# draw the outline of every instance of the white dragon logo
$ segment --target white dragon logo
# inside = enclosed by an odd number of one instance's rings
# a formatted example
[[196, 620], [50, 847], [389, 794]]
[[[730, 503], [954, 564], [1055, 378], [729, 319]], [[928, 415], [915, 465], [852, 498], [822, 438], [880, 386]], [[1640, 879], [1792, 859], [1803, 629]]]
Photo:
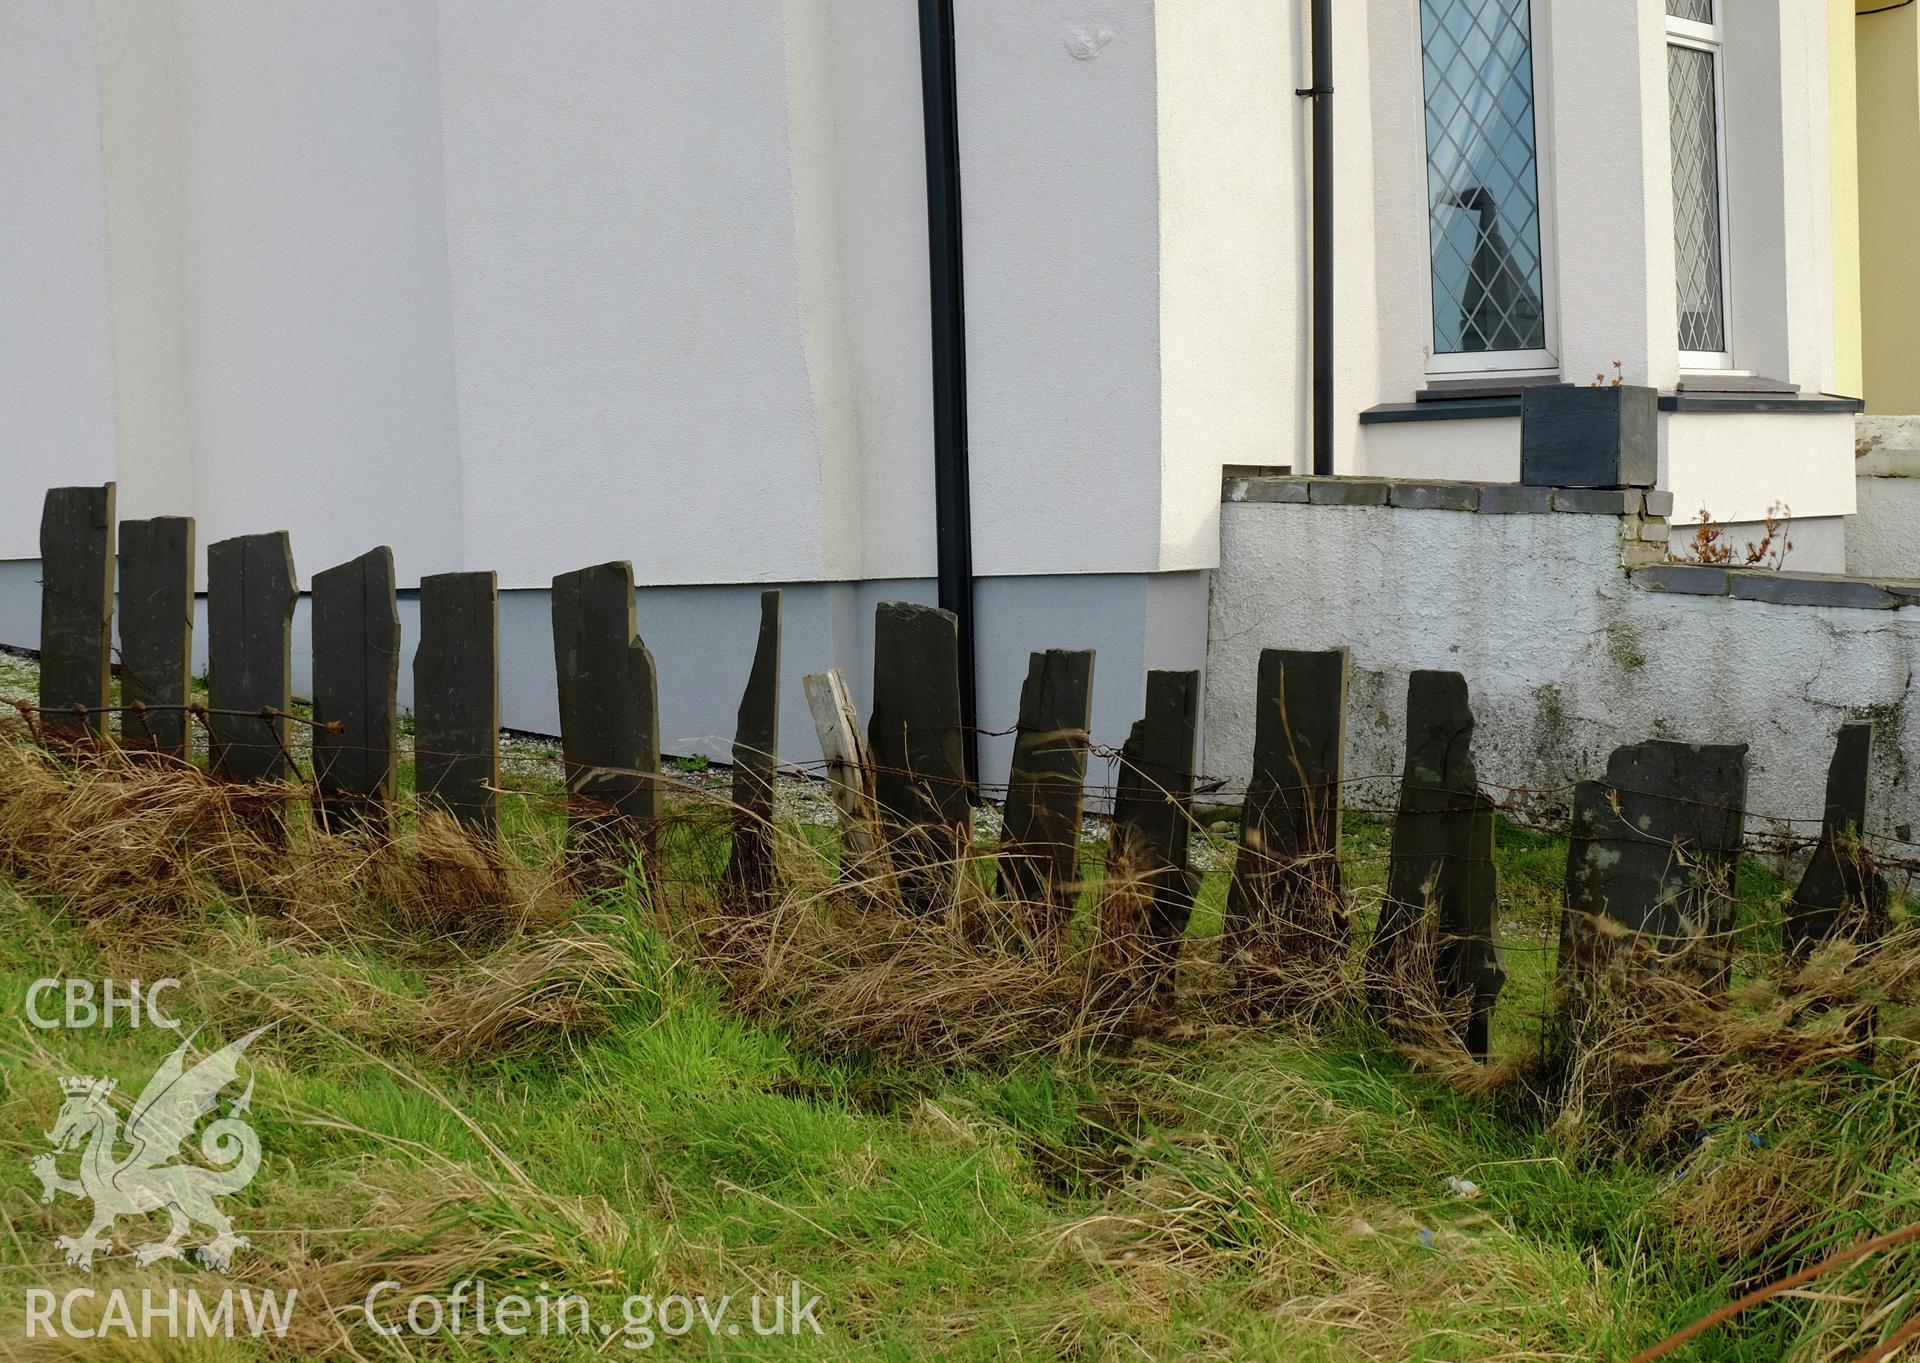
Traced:
[[[79, 1075], [61, 1080], [66, 1099], [47, 1138], [55, 1150], [35, 1157], [30, 1166], [43, 1185], [42, 1203], [52, 1203], [59, 1192], [93, 1202], [93, 1221], [83, 1235], [57, 1238], [68, 1263], [90, 1271], [95, 1252], [112, 1249], [106, 1233], [121, 1216], [141, 1216], [164, 1208], [172, 1219], [168, 1237], [135, 1247], [134, 1258], [142, 1267], [166, 1258], [185, 1259], [180, 1243], [195, 1222], [212, 1230], [215, 1237], [196, 1252], [203, 1265], [226, 1272], [236, 1250], [250, 1246], [212, 1200], [244, 1189], [260, 1167], [258, 1133], [240, 1117], [248, 1110], [254, 1083], [202, 1132], [200, 1151], [218, 1169], [185, 1163], [164, 1163], [177, 1157], [202, 1116], [215, 1109], [220, 1091], [237, 1078], [240, 1055], [267, 1028], [262, 1026], [186, 1070], [184, 1058], [194, 1039], [190, 1036], [156, 1069], [128, 1116], [124, 1139], [131, 1153], [117, 1157], [121, 1124], [111, 1102], [114, 1081]], [[58, 1174], [56, 1157], [86, 1143], [77, 1181]]]

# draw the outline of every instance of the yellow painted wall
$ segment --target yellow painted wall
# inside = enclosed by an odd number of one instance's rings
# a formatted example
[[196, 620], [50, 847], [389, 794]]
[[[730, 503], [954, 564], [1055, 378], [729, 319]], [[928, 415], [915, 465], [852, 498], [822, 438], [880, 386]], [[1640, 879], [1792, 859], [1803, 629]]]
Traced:
[[1860, 218], [1855, 33], [1857, 0], [1829, 0], [1829, 80], [1831, 165], [1834, 366], [1830, 391], [1849, 396], [1860, 396], [1863, 390], [1860, 246]]
[[[1857, 18], [1854, 30], [1858, 87], [1859, 192], [1862, 342], [1864, 394], [1870, 414], [1920, 414], [1920, 3]], [[1876, 4], [1861, 0], [1860, 9], [1876, 8]]]

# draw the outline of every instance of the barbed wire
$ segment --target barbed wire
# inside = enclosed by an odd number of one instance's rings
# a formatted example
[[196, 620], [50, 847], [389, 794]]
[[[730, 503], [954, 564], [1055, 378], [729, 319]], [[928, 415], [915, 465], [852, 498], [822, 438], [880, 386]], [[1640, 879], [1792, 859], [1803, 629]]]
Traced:
[[[1492, 811], [1525, 831], [1574, 838], [1572, 800], [1581, 785], [1591, 785], [1611, 795], [1740, 817], [1761, 827], [1743, 834], [1741, 849], [1779, 858], [1813, 850], [1821, 843], [1820, 819], [1775, 814], [1704, 798], [1618, 786], [1597, 778], [1536, 786], [1480, 781], [1481, 797], [1462, 795], [1460, 804], [1423, 805], [1415, 818]], [[278, 730], [278, 721], [291, 721], [331, 740], [346, 732], [343, 722], [270, 706], [250, 710], [192, 702], [176, 704], [146, 703], [47, 710], [28, 699], [9, 702], [33, 731], [35, 720], [80, 719], [74, 741], [87, 739], [86, 721], [96, 715], [177, 712], [199, 721], [220, 751], [276, 749], [304, 784], [310, 781]], [[1341, 791], [1341, 812], [1390, 821], [1404, 813], [1396, 802], [1353, 801], [1347, 792], [1398, 790], [1404, 783], [1404, 772], [1377, 772], [1285, 784], [1230, 785], [1225, 779], [1194, 771], [1189, 788], [1166, 787], [1168, 800], [1204, 811]], [[963, 785], [989, 803], [1003, 803], [1016, 789], [1048, 786], [1061, 778], [1053, 773], [993, 782], [877, 762], [869, 756], [862, 766], [873, 776], [897, 777], [935, 791]], [[559, 740], [553, 756], [570, 788], [585, 780], [627, 779], [650, 782], [697, 799], [717, 796], [712, 789], [664, 769], [569, 761]], [[440, 749], [399, 742], [390, 747], [329, 741], [315, 750], [329, 759], [347, 754], [388, 755], [395, 766], [408, 755], [456, 761], [488, 756], [468, 749]], [[1920, 841], [1886, 832], [1861, 830], [1859, 839], [1885, 868], [1920, 875]], [[1092, 818], [1102, 817], [1098, 807], [1111, 807], [1125, 788], [1118, 782], [1082, 780], [1079, 790]], [[839, 764], [822, 759], [778, 764], [781, 775], [830, 782]], [[259, 720], [271, 741], [215, 730], [215, 717]], [[1088, 743], [1087, 754], [1117, 768], [1127, 762], [1121, 749]], [[546, 792], [501, 788], [521, 798], [579, 798], [579, 789]], [[979, 736], [1004, 737], [1021, 733], [1017, 726], [1006, 730], [972, 729]], [[1914, 849], [1911, 858], [1893, 855], [1894, 849]], [[46, 735], [34, 731], [35, 742], [48, 746]], [[132, 746], [126, 751], [148, 755], [151, 750]]]

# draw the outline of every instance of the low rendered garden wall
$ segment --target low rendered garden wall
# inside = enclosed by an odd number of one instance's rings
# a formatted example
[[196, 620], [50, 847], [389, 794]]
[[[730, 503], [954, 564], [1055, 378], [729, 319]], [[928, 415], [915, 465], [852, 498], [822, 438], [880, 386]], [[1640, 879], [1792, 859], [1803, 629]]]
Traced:
[[1456, 670], [1468, 678], [1477, 725], [1474, 746], [1481, 779], [1526, 799], [1564, 803], [1569, 783], [1601, 773], [1611, 748], [1650, 737], [1751, 745], [1749, 832], [1768, 832], [1767, 818], [1797, 820], [1799, 833], [1817, 832], [1837, 729], [1849, 719], [1877, 722], [1871, 830], [1903, 837], [1920, 816], [1912, 774], [1920, 762], [1920, 734], [1908, 721], [1909, 692], [1920, 653], [1920, 583], [1665, 563], [1667, 526], [1660, 494], [1355, 479], [1233, 478], [1224, 487], [1221, 562], [1212, 582], [1205, 712], [1205, 774], [1232, 789], [1244, 786], [1250, 771], [1256, 669], [1261, 648], [1350, 648], [1353, 662], [1346, 763], [1352, 803], [1386, 803], [1364, 778], [1398, 778], [1403, 761], [1405, 692], [1412, 669]]

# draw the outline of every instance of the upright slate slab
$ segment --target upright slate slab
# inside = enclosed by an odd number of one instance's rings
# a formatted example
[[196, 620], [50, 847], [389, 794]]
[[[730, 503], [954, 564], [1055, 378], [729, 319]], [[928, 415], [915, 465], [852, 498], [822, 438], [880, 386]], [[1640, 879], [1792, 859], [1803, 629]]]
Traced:
[[190, 701], [194, 592], [195, 521], [189, 516], [120, 521], [118, 533], [119, 619], [122, 713], [119, 721], [122, 746], [184, 759], [190, 750], [190, 720], [184, 708]]
[[1002, 886], [1010, 896], [1041, 909], [1039, 924], [1050, 935], [1065, 930], [1080, 887], [1080, 838], [1091, 716], [1091, 693], [1095, 660], [1093, 651], [1055, 650], [1031, 653], [1029, 671], [1023, 685], [1004, 816], [1001, 858]]
[[383, 833], [389, 825], [395, 767], [396, 691], [401, 650], [392, 549], [384, 546], [314, 575], [311, 593], [314, 715], [313, 756], [316, 812], [324, 825], [334, 829], [360, 823]]
[[1815, 852], [1789, 904], [1782, 930], [1783, 947], [1789, 955], [1802, 955], [1823, 942], [1837, 938], [1871, 943], [1885, 931], [1888, 890], [1883, 876], [1872, 868], [1862, 843], [1874, 733], [1872, 722], [1849, 723], [1840, 729], [1827, 780], [1822, 830]]
[[1179, 949], [1191, 915], [1200, 877], [1188, 865], [1200, 677], [1198, 671], [1149, 671], [1144, 716], [1132, 726], [1119, 763], [1113, 814], [1113, 860], [1128, 874], [1144, 881], [1148, 889], [1148, 956], [1141, 984], [1146, 995], [1163, 1003], [1171, 1001]]
[[1415, 973], [1425, 968], [1412, 954], [1432, 926], [1434, 980], [1444, 1007], [1466, 1010], [1463, 1040], [1472, 1054], [1486, 1055], [1493, 1006], [1506, 978], [1495, 941], [1496, 880], [1493, 859], [1493, 810], [1479, 783], [1471, 749], [1474, 726], [1466, 681], [1460, 673], [1422, 670], [1411, 673], [1408, 687], [1406, 753], [1386, 890], [1376, 934], [1368, 952], [1368, 974], [1375, 1007], [1389, 1016], [1404, 1005], [1400, 990], [1420, 983]]
[[[280, 781], [289, 778], [286, 713], [290, 710], [291, 626], [298, 590], [287, 532], [273, 532], [226, 539], [208, 546], [209, 696], [213, 770], [232, 782]], [[262, 709], [276, 712], [271, 720], [261, 716]]]
[[551, 597], [560, 718], [571, 828], [581, 860], [623, 859], [633, 847], [644, 859], [650, 854], [661, 810], [656, 669], [652, 656], [637, 634], [635, 586], [630, 562], [610, 562], [555, 577]]
[[772, 836], [778, 757], [779, 682], [783, 594], [776, 588], [762, 593], [759, 633], [751, 670], [737, 713], [736, 736], [732, 750], [732, 838], [724, 883], [751, 905], [763, 900], [774, 882], [775, 850]]
[[868, 742], [875, 769], [875, 791], [908, 906], [927, 911], [941, 903], [940, 891], [970, 840], [971, 808], [965, 769], [960, 698], [957, 620], [951, 612], [911, 603], [887, 602], [877, 607], [874, 640], [874, 683]]
[[420, 589], [420, 641], [413, 660], [416, 790], [423, 806], [438, 807], [486, 840], [498, 833], [499, 729], [497, 582], [493, 572], [458, 572], [422, 577]]
[[1342, 896], [1339, 860], [1349, 659], [1348, 651], [1306, 652], [1270, 649], [1262, 651], [1258, 670], [1253, 767], [1243, 809], [1242, 828], [1227, 899], [1224, 946], [1227, 959], [1238, 963], [1245, 984], [1283, 983], [1298, 974], [1304, 983], [1340, 962], [1348, 951], [1349, 923]]
[[1576, 785], [1560, 945], [1560, 973], [1577, 981], [1594, 963], [1601, 943], [1600, 920], [1607, 920], [1659, 952], [1689, 957], [1710, 981], [1723, 982], [1731, 959], [1727, 934], [1733, 925], [1733, 886], [1742, 840], [1747, 776], [1747, 745], [1697, 745], [1654, 739], [1614, 750], [1604, 779]]
[[50, 488], [45, 495], [40, 532], [41, 578], [42, 582], [39, 691], [38, 702], [43, 733], [49, 737], [106, 737], [110, 682], [113, 597], [115, 483], [100, 486]]

